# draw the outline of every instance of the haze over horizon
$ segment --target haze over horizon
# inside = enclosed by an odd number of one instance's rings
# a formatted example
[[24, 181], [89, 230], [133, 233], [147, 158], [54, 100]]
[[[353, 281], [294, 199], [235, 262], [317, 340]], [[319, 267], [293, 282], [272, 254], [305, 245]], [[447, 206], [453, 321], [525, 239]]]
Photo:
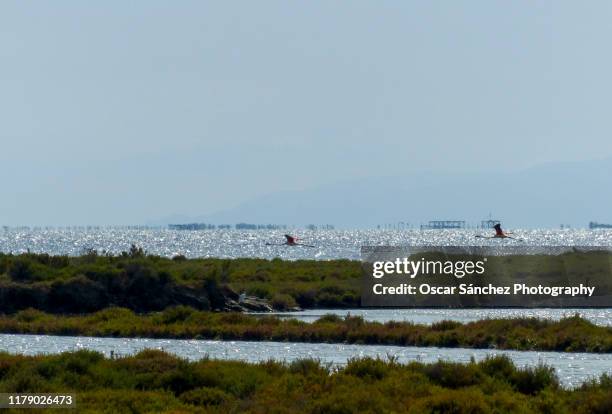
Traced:
[[[115, 1], [99, 4], [65, 1], [28, 7], [24, 2], [8, 1], [0, 15], [0, 111], [2, 115], [0, 172], [5, 179], [0, 225], [140, 224], [174, 215], [220, 219], [251, 205], [255, 213], [243, 221], [257, 221], [279, 193], [296, 195], [293, 203], [331, 187], [337, 197], [329, 223], [342, 216], [340, 206], [354, 207], [364, 189], [351, 183], [354, 193], [341, 195], [336, 183], [385, 182], [379, 177], [421, 177], [418, 199], [426, 203], [413, 220], [442, 214], [431, 188], [441, 185], [441, 176], [481, 183], [487, 177], [513, 177], [528, 186], [530, 179], [521, 172], [558, 162], [586, 163], [588, 171], [600, 171], [600, 160], [612, 157], [610, 105], [612, 58], [606, 51], [612, 34], [612, 4], [607, 2], [536, 4], [529, 2], [476, 1], [459, 4], [420, 2], [352, 2], [350, 7], [327, 3], [242, 2], [240, 7], [219, 2], [147, 2], [146, 6]], [[538, 210], [521, 212], [503, 200], [472, 204], [469, 198], [452, 210], [458, 218], [479, 217], [497, 212], [518, 224], [550, 216], [551, 223], [586, 224], [586, 220], [612, 220], [606, 209], [611, 201], [595, 193], [598, 185], [608, 185], [608, 179], [574, 171], [566, 187], [579, 188], [560, 201], [561, 181], [537, 198]], [[307, 214], [326, 214], [319, 205], [299, 204]], [[388, 220], [370, 216], [383, 224], [401, 213], [387, 210]], [[475, 197], [493, 200], [485, 187]], [[349, 215], [367, 214], [364, 206]], [[542, 174], [541, 183], [555, 183]], [[561, 167], [556, 180], [564, 180]]]
[[522, 229], [570, 227], [585, 228], [590, 221], [612, 223], [612, 214], [609, 207], [612, 203], [612, 193], [605, 190], [612, 187], [612, 158], [581, 162], [549, 163], [515, 172], [460, 173], [418, 172], [403, 176], [377, 177], [334, 183], [299, 191], [280, 191], [251, 199], [234, 207], [206, 215], [192, 216], [173, 216], [150, 221], [151, 224], [198, 222], [218, 224], [245, 222], [259, 224], [271, 223], [304, 226], [308, 224], [331, 224], [344, 229], [366, 228], [403, 223], [415, 229], [431, 220], [464, 220], [469, 225], [477, 225], [483, 220], [491, 218], [501, 220], [504, 225]]

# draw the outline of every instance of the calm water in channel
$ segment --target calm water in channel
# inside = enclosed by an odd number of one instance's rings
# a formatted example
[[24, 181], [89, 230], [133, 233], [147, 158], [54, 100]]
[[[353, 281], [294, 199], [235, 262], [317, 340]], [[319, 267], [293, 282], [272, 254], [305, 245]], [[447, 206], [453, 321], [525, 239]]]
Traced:
[[529, 309], [515, 309], [360, 309], [324, 310], [320, 309], [286, 313], [275, 313], [275, 315], [285, 318], [293, 318], [308, 322], [312, 322], [327, 314], [333, 314], [344, 317], [349, 314], [353, 316], [361, 316], [368, 321], [384, 322], [393, 321], [404, 321], [427, 325], [444, 320], [451, 320], [464, 323], [484, 319], [492, 319], [526, 317], [534, 317], [549, 320], [558, 320], [566, 316], [572, 316], [577, 314], [599, 326], [612, 326], [612, 308], [596, 309], [559, 309], [555, 308]]
[[111, 351], [121, 355], [130, 355], [144, 349], [160, 349], [190, 360], [196, 360], [206, 357], [218, 359], [239, 360], [254, 362], [272, 359], [289, 362], [297, 359], [312, 358], [334, 365], [344, 365], [349, 358], [365, 356], [386, 358], [394, 355], [402, 363], [413, 361], [434, 362], [440, 359], [467, 363], [472, 357], [478, 360], [494, 354], [507, 354], [518, 366], [532, 366], [543, 363], [553, 366], [565, 387], [575, 387], [590, 378], [597, 377], [603, 373], [612, 373], [612, 354], [500, 351], [453, 348], [385, 346], [370, 345], [320, 344], [269, 342], [190, 340], [176, 340], [168, 339], [68, 337], [0, 334], [0, 350], [14, 353], [30, 355], [54, 353], [84, 349], [94, 350], [109, 356]]

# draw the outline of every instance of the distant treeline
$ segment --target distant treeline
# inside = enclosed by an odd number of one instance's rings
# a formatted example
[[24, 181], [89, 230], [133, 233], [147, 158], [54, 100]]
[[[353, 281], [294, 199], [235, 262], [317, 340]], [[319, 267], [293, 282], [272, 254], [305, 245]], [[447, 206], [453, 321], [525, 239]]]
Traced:
[[464, 364], [448, 362], [399, 364], [393, 357], [387, 360], [367, 358], [350, 360], [345, 367], [334, 369], [317, 361], [305, 359], [287, 363], [269, 361], [254, 364], [240, 361], [203, 360], [190, 362], [157, 350], [145, 350], [134, 356], [106, 360], [100, 353], [82, 350], [58, 355], [32, 356], [0, 354], [0, 393], [76, 393], [78, 412], [138, 413], [151, 412], [193, 413], [298, 413], [321, 414], [366, 413], [524, 413], [584, 414], [612, 412], [612, 377], [604, 375], [572, 390], [562, 388], [553, 369], [544, 365], [518, 369], [508, 357], [498, 356]]
[[334, 308], [359, 306], [359, 281], [361, 270], [359, 262], [345, 260], [325, 261], [293, 261], [254, 259], [187, 259], [181, 255], [171, 259], [147, 254], [140, 248], [133, 246], [130, 250], [116, 256], [89, 251], [77, 257], [30, 253], [18, 255], [0, 254], [0, 312], [9, 313], [28, 308], [34, 308], [54, 313], [82, 313], [93, 312], [111, 306], [120, 306], [139, 312], [159, 311], [171, 306], [185, 305], [202, 310], [224, 310], [229, 299], [237, 299], [242, 292], [268, 300], [275, 309], [284, 310], [298, 306], [304, 308]]
[[454, 347], [575, 352], [612, 352], [612, 328], [597, 326], [577, 316], [555, 321], [539, 320], [535, 318], [491, 319], [462, 324], [454, 321], [443, 321], [429, 325], [393, 321], [385, 323], [369, 322], [360, 317], [327, 315], [312, 323], [269, 316], [256, 316], [239, 313], [204, 312], [181, 306], [145, 315], [138, 315], [128, 309], [112, 308], [88, 315], [72, 316], [53, 315], [30, 309], [11, 315], [0, 316], [0, 332], [5, 333], [127, 337], [150, 337], [157, 338], [230, 340], [346, 343], [388, 345]]

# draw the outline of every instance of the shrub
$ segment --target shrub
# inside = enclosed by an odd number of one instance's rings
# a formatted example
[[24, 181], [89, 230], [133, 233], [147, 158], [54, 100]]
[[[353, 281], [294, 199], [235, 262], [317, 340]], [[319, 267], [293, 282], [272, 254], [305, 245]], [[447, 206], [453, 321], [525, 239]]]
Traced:
[[480, 383], [482, 379], [481, 373], [477, 365], [472, 363], [466, 365], [458, 363], [443, 361], [439, 361], [431, 365], [427, 365], [424, 371], [427, 376], [435, 383], [448, 388], [457, 388], [466, 387]]
[[57, 281], [52, 284], [48, 297], [49, 306], [61, 312], [79, 313], [80, 312], [93, 312], [105, 308], [108, 304], [108, 298], [105, 290], [103, 286], [87, 278], [83, 275], [80, 275], [67, 281]]
[[271, 289], [265, 286], [254, 286], [248, 290], [248, 293], [253, 296], [255, 296], [261, 298], [267, 298], [271, 297], [272, 293], [271, 294]]
[[27, 282], [33, 279], [34, 271], [33, 273], [31, 262], [25, 258], [19, 257], [15, 257], [12, 261], [9, 266], [8, 273], [12, 280], [19, 282]]
[[271, 305], [274, 309], [281, 310], [286, 310], [297, 307], [297, 303], [293, 297], [286, 294], [275, 294], [271, 301]]
[[180, 400], [188, 404], [200, 406], [213, 406], [220, 405], [232, 400], [231, 396], [223, 391], [215, 388], [203, 387], [194, 389], [181, 394]]
[[457, 414], [483, 414], [492, 412], [491, 408], [486, 403], [482, 392], [475, 390], [463, 391], [446, 390], [442, 393], [436, 393], [421, 400], [411, 408], [410, 412], [419, 413], [434, 413]]
[[345, 320], [341, 316], [334, 314], [325, 314], [314, 322], [315, 324], [330, 323], [341, 323]]
[[46, 315], [44, 312], [32, 308], [28, 308], [19, 312], [15, 315], [15, 320], [28, 323], [33, 322], [39, 319], [40, 319]]
[[160, 321], [165, 324], [169, 324], [179, 322], [183, 322], [193, 315], [195, 311], [193, 308], [185, 306], [176, 306], [171, 308], [168, 308], [162, 312], [159, 316]]
[[314, 307], [316, 303], [315, 297], [317, 292], [313, 288], [308, 290], [302, 290], [297, 292], [293, 295], [296, 301], [300, 307], [305, 308], [310, 308]]
[[45, 380], [33, 367], [29, 366], [15, 371], [8, 379], [3, 378], [3, 382], [1, 387], [3, 392], [26, 393], [35, 393], [48, 392], [52, 390], [52, 387]]
[[308, 359], [299, 359], [292, 362], [289, 366], [289, 371], [295, 374], [299, 373], [305, 376], [313, 374], [315, 375], [328, 374], [329, 370], [328, 368], [322, 366], [320, 360]]
[[378, 357], [377, 359], [367, 357], [362, 359], [351, 359], [344, 370], [344, 374], [351, 375], [361, 378], [366, 378], [380, 380], [386, 376], [388, 369], [387, 363]]
[[159, 380], [161, 385], [164, 389], [168, 389], [175, 393], [175, 395], [179, 395], [200, 385], [200, 380], [194, 367], [186, 363], [182, 363], [175, 369], [161, 374]]
[[448, 320], [444, 320], [442, 321], [436, 322], [431, 325], [431, 329], [434, 331], [445, 331], [454, 329], [463, 325], [460, 322]]
[[559, 382], [553, 368], [542, 364], [535, 367], [526, 367], [520, 370], [517, 370], [514, 375], [510, 379], [511, 383], [516, 386], [518, 391], [524, 394], [534, 395], [546, 388], [553, 388], [555, 389], [559, 387]]

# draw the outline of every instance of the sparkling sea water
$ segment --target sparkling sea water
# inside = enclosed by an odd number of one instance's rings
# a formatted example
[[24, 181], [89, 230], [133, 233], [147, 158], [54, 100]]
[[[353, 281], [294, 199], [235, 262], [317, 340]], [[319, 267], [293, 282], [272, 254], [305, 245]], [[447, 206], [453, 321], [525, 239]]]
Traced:
[[[181, 254], [191, 258], [198, 257], [236, 258], [243, 257], [258, 258], [307, 259], [326, 260], [343, 258], [359, 260], [361, 246], [436, 245], [442, 246], [465, 245], [573, 246], [612, 246], [612, 230], [558, 229], [530, 230], [515, 230], [513, 236], [523, 240], [475, 238], [475, 235], [492, 234], [490, 230], [319, 230], [295, 230], [290, 232], [302, 242], [316, 247], [284, 246], [284, 230], [200, 230], [194, 231], [159, 229], [127, 229], [102, 228], [98, 229], [0, 229], [0, 252], [22, 253], [27, 251], [54, 254], [79, 255], [89, 248], [114, 254], [129, 250], [131, 244], [135, 244], [150, 253], [170, 257]], [[281, 245], [265, 245], [268, 243]]]

